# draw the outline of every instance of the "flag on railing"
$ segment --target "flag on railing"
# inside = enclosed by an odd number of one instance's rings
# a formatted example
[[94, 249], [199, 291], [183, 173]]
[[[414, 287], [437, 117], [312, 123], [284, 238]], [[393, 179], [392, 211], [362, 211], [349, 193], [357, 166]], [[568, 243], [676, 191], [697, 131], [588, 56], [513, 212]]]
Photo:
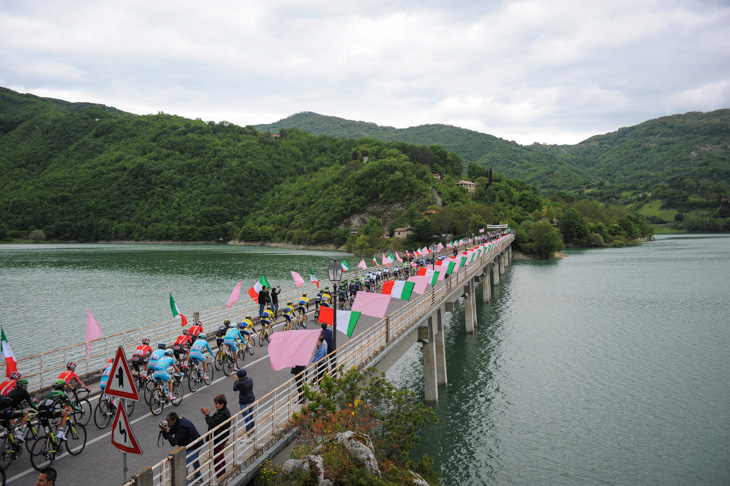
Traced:
[[240, 280], [232, 292], [228, 300], [226, 307], [230, 309], [236, 301], [240, 299], [240, 292], [242, 284], [242, 280], [241, 282]]
[[446, 272], [446, 275], [450, 275], [453, 271], [456, 265], [456, 262], [452, 260], [452, 261], [449, 262]]
[[173, 316], [173, 318], [178, 318], [178, 316], [181, 320], [181, 324], [182, 326], [186, 326], [187, 325], [187, 321], [186, 316], [181, 313], [178, 308], [173, 297], [170, 292], [170, 304]]
[[90, 309], [87, 309], [86, 343], [87, 351], [87, 357], [90, 357], [91, 342], [101, 337], [102, 337], [103, 333], [98, 323], [92, 313]]
[[265, 277], [266, 276], [262, 276], [248, 291], [249, 296], [256, 302], [258, 302], [259, 292], [265, 287], [271, 288], [271, 286]]
[[[341, 332], [349, 337], [351, 337], [362, 312], [342, 310], [337, 310], [337, 331]], [[330, 325], [334, 325], [334, 319], [335, 309], [328, 307], [321, 307], [318, 322]]]
[[319, 281], [315, 276], [310, 266], [309, 270], [310, 276], [310, 283], [315, 283], [317, 288], [318, 290], [319, 288]]
[[391, 298], [391, 294], [383, 294], [371, 293], [363, 291], [359, 291], [352, 305], [351, 310], [360, 312], [363, 314], [374, 317], [382, 318], [386, 315]]
[[307, 366], [311, 361], [319, 337], [321, 333], [321, 329], [313, 330], [293, 330], [280, 332], [276, 332], [271, 335], [271, 340], [267, 348], [272, 369], [277, 370], [299, 366]]
[[414, 286], [413, 282], [404, 281], [400, 280], [391, 280], [385, 282], [382, 287], [382, 294], [389, 294], [393, 297], [408, 301], [412, 294]]
[[439, 242], [438, 246], [437, 247], [437, 251], [439, 251], [439, 252], [444, 249], [444, 244], [443, 246], [442, 242]]
[[437, 281], [439, 280], [439, 276], [441, 272], [442, 271], [432, 271], [432, 275], [427, 274], [427, 278], [429, 279], [429, 283], [432, 285], [436, 285]]
[[424, 276], [412, 276], [407, 279], [408, 282], [414, 283], [413, 293], [422, 294], [425, 292], [428, 282], [427, 278]]
[[350, 268], [346, 261], [344, 259], [341, 263], [341, 264], [343, 271], [349, 271], [350, 269]]
[[363, 258], [360, 263], [359, 262], [358, 267], [364, 269], [362, 270], [367, 270], [367, 266]]
[[378, 266], [378, 261], [377, 263], [376, 257], [372, 257], [374, 258], [372, 260], [375, 265]]
[[396, 257], [392, 254], [394, 253], [390, 253], [388, 256], [388, 259], [390, 263], [393, 263], [396, 259]]
[[2, 354], [5, 360], [6, 364], [6, 377], [9, 378], [11, 373], [17, 371], [17, 361], [9, 344], [3, 329], [4, 328], [0, 327], [1, 337]]
[[296, 288], [297, 287], [301, 287], [304, 285], [304, 281], [300, 274], [294, 271], [290, 271], [291, 274], [295, 283]]
[[485, 229], [483, 228], [482, 227], [479, 231], [479, 233], [484, 233]]
[[395, 256], [396, 260], [400, 263], [404, 262], [403, 261], [403, 260], [399, 255], [397, 251], [396, 250]]

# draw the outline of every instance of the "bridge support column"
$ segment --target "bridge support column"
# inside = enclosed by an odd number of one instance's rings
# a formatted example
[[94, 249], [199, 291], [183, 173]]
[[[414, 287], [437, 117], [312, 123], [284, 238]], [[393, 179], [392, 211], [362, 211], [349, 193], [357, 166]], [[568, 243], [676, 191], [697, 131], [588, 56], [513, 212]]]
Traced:
[[489, 265], [484, 272], [482, 276], [482, 283], [483, 303], [489, 303], [491, 300], [491, 282], [489, 270]]
[[510, 261], [511, 261], [513, 256], [512, 254], [512, 250], [511, 243], [508, 247], [508, 252]]
[[443, 386], [447, 385], [446, 351], [445, 350], [445, 335], [443, 321], [444, 310], [441, 306], [435, 311], [436, 323], [436, 331], [435, 342], [437, 381], [438, 386]]
[[505, 270], [504, 253], [501, 253], [499, 257], [499, 271], [500, 275], [504, 275], [505, 274]]
[[495, 286], [499, 286], [500, 282], [499, 275], [499, 269], [498, 258], [500, 257], [496, 257], [492, 267], [492, 273], [494, 284]]
[[432, 317], [429, 317], [427, 326], [421, 326], [418, 331], [419, 335], [419, 339], [423, 344], [422, 352], [423, 354], [424, 376], [424, 389], [425, 401], [434, 403], [438, 402], [437, 364], [436, 366], [437, 359], [436, 342]]
[[510, 254], [509, 247], [506, 247], [504, 253], [505, 267], [508, 267], [510, 264]]
[[474, 284], [473, 279], [469, 279], [468, 283], [465, 286], [465, 299], [464, 303], [465, 313], [465, 324], [467, 333], [474, 333], [476, 325], [476, 311], [474, 291]]

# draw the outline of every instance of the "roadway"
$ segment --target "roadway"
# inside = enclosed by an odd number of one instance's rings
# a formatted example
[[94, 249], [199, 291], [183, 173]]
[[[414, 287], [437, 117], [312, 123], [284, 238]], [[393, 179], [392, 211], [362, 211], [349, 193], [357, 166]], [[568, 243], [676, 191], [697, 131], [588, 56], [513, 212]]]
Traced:
[[[200, 408], [205, 407], [215, 411], [212, 398], [223, 392], [228, 400], [228, 408], [234, 416], [240, 409], [238, 405], [238, 393], [232, 390], [235, 373], [227, 378], [222, 371], [215, 371], [214, 381], [208, 386], [204, 385], [194, 393], [190, 393], [186, 380], [184, 380], [185, 397], [178, 407], [167, 404], [160, 416], [153, 416], [143, 399], [138, 403], [130, 418], [131, 427], [143, 451], [143, 456], [128, 455], [129, 478], [145, 467], [160, 463], [174, 448], [167, 442], [161, 447], [157, 446], [159, 429], [158, 424], [171, 410], [191, 420], [201, 434], [208, 430]], [[58, 484], [75, 485], [80, 484], [106, 486], [117, 486], [123, 484], [123, 454], [111, 444], [111, 423], [103, 431], [96, 427], [92, 418], [86, 427], [87, 435], [87, 446], [79, 456], [72, 456], [65, 452], [55, 460], [52, 466], [58, 471]], [[261, 347], [256, 344], [254, 356], [245, 356], [243, 365], [254, 382], [254, 393], [258, 399], [292, 378], [290, 369], [275, 371], [271, 367], [267, 351], [268, 343]], [[35, 486], [38, 474], [30, 464], [29, 454], [24, 450], [23, 455], [6, 468], [7, 483], [16, 486]], [[355, 337], [377, 323], [381, 319], [362, 315], [353, 335]], [[408, 302], [392, 298], [388, 311], [389, 315]], [[100, 389], [96, 385], [92, 386], [92, 409], [98, 402]], [[349, 340], [345, 334], [337, 333], [338, 347]], [[211, 336], [221, 323], [206, 327], [205, 332]], [[307, 329], [313, 329], [313, 312], [309, 312]], [[281, 317], [280, 324], [274, 328], [281, 331]], [[421, 296], [414, 294], [414, 300]]]

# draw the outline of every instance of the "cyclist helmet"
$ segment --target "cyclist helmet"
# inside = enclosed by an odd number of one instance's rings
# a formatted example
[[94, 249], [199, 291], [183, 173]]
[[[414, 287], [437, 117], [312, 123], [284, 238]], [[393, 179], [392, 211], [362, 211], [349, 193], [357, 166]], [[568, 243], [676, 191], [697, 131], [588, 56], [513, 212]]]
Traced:
[[29, 383], [27, 379], [19, 379], [16, 384], [16, 387], [19, 388], [29, 385], [27, 384]]
[[67, 369], [70, 370], [74, 370], [76, 367], [77, 366], [75, 362], [71, 362], [67, 363]]
[[62, 379], [57, 379], [53, 386], [54, 389], [62, 390], [66, 385], [66, 381]]
[[224, 325], [226, 326], [230, 326], [230, 320], [224, 320]]
[[220, 326], [218, 330], [219, 333], [224, 333], [226, 331], [227, 327], [225, 326]]
[[293, 303], [291, 302], [287, 302], [287, 306], [293, 306]]
[[252, 316], [251, 315], [247, 315], [245, 318], [245, 319], [250, 320], [252, 320]]
[[163, 350], [167, 349], [166, 348], [166, 344], [164, 343], [158, 343], [158, 349]]
[[207, 339], [207, 337], [205, 333], [202, 333], [198, 334], [198, 339], [205, 339], [203, 340]]
[[305, 297], [308, 295], [305, 293], [303, 293], [302, 296]]
[[142, 344], [144, 345], [148, 345], [150, 344], [150, 340], [149, 338], [145, 338], [142, 340]]
[[183, 335], [188, 336], [190, 335], [190, 333], [188, 329], [187, 328], [183, 330]]
[[165, 351], [165, 355], [167, 356], [171, 356], [173, 355], [173, 351], [172, 349], [168, 349]]
[[14, 380], [18, 380], [21, 379], [22, 374], [17, 371], [13, 371], [10, 375], [10, 379]]

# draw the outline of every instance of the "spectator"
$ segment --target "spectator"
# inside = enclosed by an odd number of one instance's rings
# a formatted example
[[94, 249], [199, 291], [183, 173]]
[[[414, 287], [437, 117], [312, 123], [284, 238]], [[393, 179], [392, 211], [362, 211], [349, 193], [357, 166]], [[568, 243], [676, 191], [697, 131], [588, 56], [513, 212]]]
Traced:
[[256, 401], [253, 391], [253, 380], [249, 377], [247, 377], [247, 373], [245, 369], [242, 368], [237, 370], [233, 390], [239, 392], [239, 405], [241, 410], [245, 410], [243, 415], [246, 425], [246, 431], [248, 432], [253, 428], [254, 424], [251, 405]]
[[[161, 422], [160, 427], [163, 432], [163, 437], [168, 440], [172, 446], [187, 446], [200, 437], [199, 433], [192, 422], [186, 418], [180, 417], [174, 412], [170, 412], [166, 418], [166, 424]], [[194, 450], [191, 449], [187, 451], [186, 460], [187, 467], [193, 462], [193, 467], [196, 471], [195, 476], [195, 480], [200, 479], [200, 464], [198, 460], [198, 445], [196, 445]]]
[[318, 363], [317, 366], [318, 370], [317, 377], [317, 381], [321, 381], [324, 372], [326, 368], [326, 361], [322, 360], [327, 354], [327, 345], [324, 341], [324, 337], [320, 336], [317, 343], [312, 361], [312, 363]]
[[258, 298], [258, 302], [260, 306], [259, 316], [262, 317], [265, 309], [266, 305], [270, 300], [269, 294], [267, 290], [267, 287], [264, 286], [259, 293]]
[[329, 327], [326, 323], [322, 323], [321, 328], [322, 330], [321, 335], [326, 343], [327, 347], [327, 354], [329, 354], [334, 350], [333, 337], [333, 331], [329, 329]]
[[[226, 464], [223, 450], [226, 444], [229, 434], [230, 422], [216, 431], [213, 439], [214, 449], [214, 460], [213, 460], [217, 478], [221, 478], [225, 473], [225, 468]], [[227, 407], [227, 399], [224, 393], [214, 397], [215, 412], [211, 417], [209, 409], [205, 408], [200, 409], [204, 416], [209, 431], [215, 428], [230, 419], [231, 414]]]
[[37, 481], [36, 486], [55, 486], [56, 483], [57, 473], [55, 469], [51, 467], [49, 467], [41, 470]]
[[298, 365], [291, 369], [291, 374], [296, 375], [297, 391], [300, 396], [297, 401], [297, 403], [303, 403], [305, 397], [301, 396], [304, 377], [302, 373], [306, 368], [306, 367], [302, 365]]
[[272, 288], [270, 295], [271, 304], [273, 309], [275, 319], [278, 315], [278, 297], [281, 292], [281, 287], [279, 286], [276, 288]]

